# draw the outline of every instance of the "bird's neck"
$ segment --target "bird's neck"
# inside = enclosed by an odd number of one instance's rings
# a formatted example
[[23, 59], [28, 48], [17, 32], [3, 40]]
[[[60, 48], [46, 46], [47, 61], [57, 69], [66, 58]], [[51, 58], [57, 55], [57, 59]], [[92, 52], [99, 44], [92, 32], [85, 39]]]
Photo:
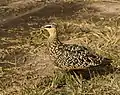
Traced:
[[50, 47], [51, 45], [54, 46], [61, 44], [61, 43], [58, 38], [57, 35], [51, 35], [48, 39], [48, 43]]
[[60, 52], [58, 48], [60, 48], [58, 47], [62, 45], [62, 44], [57, 37], [56, 35], [56, 37], [52, 36], [53, 37], [49, 37], [48, 41], [48, 45], [50, 56], [55, 57], [53, 58], [57, 58], [59, 56], [59, 52]]

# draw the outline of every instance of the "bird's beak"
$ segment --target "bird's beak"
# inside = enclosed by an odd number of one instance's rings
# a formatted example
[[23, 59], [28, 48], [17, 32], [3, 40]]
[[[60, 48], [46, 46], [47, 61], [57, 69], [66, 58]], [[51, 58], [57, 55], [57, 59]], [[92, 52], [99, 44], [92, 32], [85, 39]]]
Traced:
[[43, 26], [39, 29], [43, 32], [45, 29], [45, 27]]
[[46, 30], [47, 31], [45, 27], [43, 25], [40, 29], [40, 30], [43, 34]]
[[46, 31], [45, 27], [43, 25], [40, 29], [40, 31], [41, 31], [43, 36], [46, 38], [48, 38], [46, 35], [45, 31]]
[[44, 28], [44, 26], [42, 26], [41, 29], [42, 31]]

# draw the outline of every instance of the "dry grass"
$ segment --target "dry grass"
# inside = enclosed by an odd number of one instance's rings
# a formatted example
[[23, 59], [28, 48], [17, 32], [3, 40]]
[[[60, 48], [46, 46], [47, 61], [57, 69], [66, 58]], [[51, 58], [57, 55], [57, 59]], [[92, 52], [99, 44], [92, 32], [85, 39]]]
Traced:
[[[50, 63], [52, 63], [49, 59], [48, 52], [46, 49], [46, 43], [48, 35], [46, 32], [42, 34], [39, 28], [30, 28], [28, 36], [23, 38], [23, 36], [19, 36], [11, 38], [12, 37], [5, 37], [0, 40], [4, 42], [5, 43], [0, 45], [6, 45], [7, 42], [11, 44], [11, 43], [15, 43], [14, 44], [0, 49], [0, 61], [4, 63], [4, 65], [0, 67], [0, 94], [3, 95], [90, 95], [97, 95], [95, 94], [102, 95], [119, 95], [120, 91], [120, 74], [117, 70], [112, 73], [101, 75], [97, 74], [97, 76], [92, 77], [89, 79], [84, 79], [80, 76], [73, 72], [66, 72], [62, 71], [54, 70]], [[113, 59], [113, 63], [110, 63], [115, 67], [119, 67], [120, 65], [120, 25], [119, 20], [120, 22], [119, 16], [111, 17], [100, 17], [92, 16], [87, 19], [83, 19], [79, 20], [71, 19], [67, 20], [55, 17], [53, 21], [57, 23], [58, 25], [59, 36], [60, 40], [66, 43], [73, 43], [83, 45], [89, 47], [94, 51], [103, 56]], [[27, 31], [22, 28], [21, 30], [18, 26], [18, 29], [14, 28], [12, 28], [7, 32], [16, 34], [25, 32]]]
[[[63, 21], [59, 20], [55, 21], [59, 24], [58, 30], [60, 33], [60, 39], [68, 40], [70, 40], [65, 42], [70, 43], [82, 44], [91, 48], [97, 52], [99, 54], [107, 57], [113, 59], [113, 61], [112, 65], [118, 67], [120, 66], [120, 49], [119, 51], [120, 45], [120, 35], [118, 19], [114, 18], [109, 18], [109, 20], [105, 19], [95, 23], [92, 21], [84, 21], [79, 23], [77, 20], [75, 24], [75, 21]], [[54, 74], [56, 75], [53, 79], [51, 85], [44, 89], [44, 91], [43, 95], [72, 95], [91, 94], [96, 94], [100, 95], [113, 94], [119, 95], [120, 91], [120, 82], [119, 84], [120, 79], [119, 74], [115, 72], [112, 74], [105, 75], [103, 76], [99, 76], [92, 78], [89, 80], [83, 80], [77, 76], [76, 77], [68, 73], [62, 73], [58, 72]]]
[[[23, 95], [72, 95], [91, 94], [105, 95], [108, 94], [114, 94], [118, 95], [119, 92], [120, 94], [120, 85], [119, 81], [120, 81], [119, 73], [114, 72], [113, 74], [110, 74], [102, 76], [98, 75], [97, 77], [91, 78], [90, 80], [86, 80], [79, 78], [76, 74], [75, 76], [68, 73], [59, 71], [54, 73], [55, 77], [49, 77], [41, 78], [36, 76], [36, 74], [31, 74], [35, 72], [29, 71], [32, 69], [30, 69], [23, 75], [27, 76], [19, 83], [24, 82], [20, 87], [23, 89], [18, 88]], [[107, 20], [100, 22], [102, 21], [96, 22], [98, 23], [84, 21], [79, 23], [78, 21], [67, 21], [57, 20], [54, 22], [58, 23], [59, 38], [64, 40], [67, 43], [72, 43], [81, 44], [89, 47], [93, 50], [97, 52], [99, 54], [113, 59], [113, 61], [112, 65], [118, 67], [120, 64], [120, 52], [119, 48], [120, 44], [120, 36], [119, 25], [113, 24], [118, 22], [118, 20], [112, 21], [114, 20], [106, 21]], [[26, 40], [29, 44], [27, 48], [31, 56], [35, 56], [38, 52], [40, 52], [42, 46], [44, 48], [46, 44], [46, 37], [41, 34], [40, 33], [39, 29], [32, 32], [31, 33], [31, 38]], [[32, 45], [36, 47], [32, 49], [28, 48]], [[24, 45], [21, 49], [25, 49]], [[29, 72], [31, 72], [30, 76]], [[30, 79], [28, 78], [26, 77], [30, 77]], [[15, 78], [10, 77], [13, 79]], [[12, 72], [14, 71], [13, 69]]]
[[[104, 17], [104, 21], [102, 20], [97, 21], [99, 22], [94, 23], [93, 20], [83, 21], [80, 22], [71, 20], [67, 21], [60, 20], [60, 19], [55, 20], [56, 23], [58, 23], [59, 38], [66, 42], [67, 43], [72, 43], [81, 44], [87, 46], [91, 48], [99, 54], [107, 57], [113, 59], [113, 61], [112, 65], [118, 67], [120, 64], [120, 59], [119, 61], [120, 55], [119, 47], [120, 43], [120, 35], [118, 19], [117, 18], [113, 18], [105, 19]], [[84, 80], [78, 77], [79, 76], [74, 76], [69, 73], [63, 72], [55, 72], [55, 75], [49, 83], [45, 88], [41, 89], [34, 92], [34, 90], [33, 89], [32, 94], [38, 93], [40, 95], [72, 95], [91, 94], [105, 95], [108, 94], [114, 94], [118, 95], [119, 92], [120, 94], [120, 88], [119, 83], [120, 79], [119, 74], [115, 72], [112, 74], [105, 75], [103, 76], [99, 76], [92, 78], [89, 80]], [[38, 31], [35, 35], [40, 32]], [[36, 35], [35, 38], [37, 37]], [[27, 91], [26, 94], [28, 93]]]

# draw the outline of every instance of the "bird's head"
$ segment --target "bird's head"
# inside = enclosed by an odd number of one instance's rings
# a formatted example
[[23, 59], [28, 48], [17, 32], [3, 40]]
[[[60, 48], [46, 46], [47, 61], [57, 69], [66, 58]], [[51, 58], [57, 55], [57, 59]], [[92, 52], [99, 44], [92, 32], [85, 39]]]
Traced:
[[41, 27], [41, 29], [46, 30], [49, 34], [51, 36], [56, 36], [56, 25], [54, 24], [47, 24], [49, 25], [45, 25]]

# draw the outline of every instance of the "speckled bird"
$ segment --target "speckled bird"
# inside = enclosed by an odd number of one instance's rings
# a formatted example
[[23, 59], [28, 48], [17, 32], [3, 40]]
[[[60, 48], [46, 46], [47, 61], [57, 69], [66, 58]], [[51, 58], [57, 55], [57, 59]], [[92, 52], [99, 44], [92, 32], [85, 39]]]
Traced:
[[56, 66], [64, 70], [76, 70], [90, 68], [88, 67], [94, 66], [103, 65], [103, 66], [111, 63], [112, 62], [111, 59], [106, 58], [101, 56], [94, 52], [93, 52], [89, 49], [87, 47], [74, 44], [65, 44], [61, 42], [58, 38], [58, 33], [56, 27], [56, 25], [54, 24], [51, 24], [43, 26], [41, 28], [47, 31], [48, 31], [49, 35], [48, 42], [48, 46], [50, 54], [50, 55], [54, 60], [54, 62], [55, 66]]

